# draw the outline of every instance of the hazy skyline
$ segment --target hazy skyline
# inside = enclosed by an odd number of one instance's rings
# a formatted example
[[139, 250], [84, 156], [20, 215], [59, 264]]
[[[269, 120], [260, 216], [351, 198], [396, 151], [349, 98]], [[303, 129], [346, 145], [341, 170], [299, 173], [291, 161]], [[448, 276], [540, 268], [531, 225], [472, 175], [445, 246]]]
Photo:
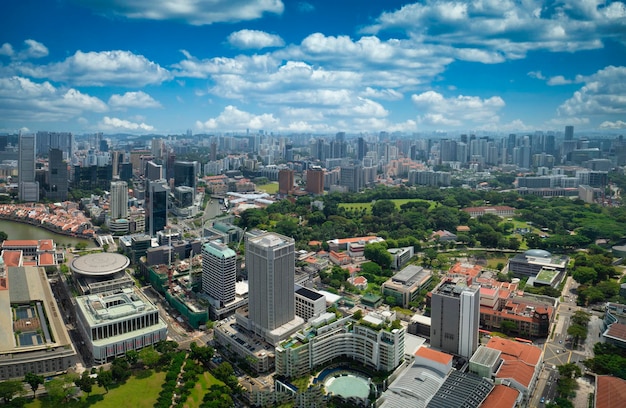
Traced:
[[626, 129], [626, 7], [624, 2], [599, 0], [523, 1], [478, 0], [463, 2], [439, 1], [378, 1], [184, 0], [156, 2], [152, 0], [27, 0], [3, 5], [0, 40], [0, 132], [39, 131], [162, 133], [254, 131], [262, 130], [278, 133], [389, 132], [562, 130], [564, 125], [572, 124], [578, 130]]

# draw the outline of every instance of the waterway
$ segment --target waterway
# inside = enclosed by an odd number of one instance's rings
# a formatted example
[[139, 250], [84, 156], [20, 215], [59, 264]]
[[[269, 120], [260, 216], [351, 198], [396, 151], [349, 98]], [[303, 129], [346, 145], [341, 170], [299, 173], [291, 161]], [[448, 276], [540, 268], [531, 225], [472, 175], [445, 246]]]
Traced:
[[0, 231], [4, 231], [10, 240], [20, 240], [29, 239], [33, 240], [48, 239], [53, 239], [57, 245], [64, 244], [74, 246], [80, 242], [86, 243], [88, 247], [95, 247], [96, 245], [94, 241], [89, 239], [72, 237], [52, 232], [48, 230], [28, 224], [5, 220], [0, 220]]

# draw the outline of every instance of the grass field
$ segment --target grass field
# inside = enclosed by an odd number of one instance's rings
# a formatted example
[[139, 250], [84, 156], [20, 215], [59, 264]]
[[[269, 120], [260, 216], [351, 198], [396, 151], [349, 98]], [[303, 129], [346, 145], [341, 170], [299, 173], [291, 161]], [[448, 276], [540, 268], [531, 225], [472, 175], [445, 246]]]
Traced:
[[278, 191], [279, 187], [278, 182], [272, 182], [267, 184], [257, 185], [257, 190], [270, 194], [276, 194]]
[[[63, 408], [82, 408], [86, 407], [101, 408], [119, 408], [123, 407], [144, 408], [150, 408], [154, 406], [157, 400], [163, 382], [165, 378], [165, 372], [157, 372], [143, 378], [133, 376], [124, 384], [110, 389], [107, 394], [103, 388], [96, 386], [93, 387], [93, 391], [88, 398], [85, 394], [78, 400], [72, 400], [63, 404]], [[51, 401], [44, 397], [32, 401], [25, 405], [26, 408], [55, 408], [59, 406], [57, 402]]]
[[221, 381], [212, 376], [209, 372], [205, 372], [203, 376], [199, 377], [197, 382], [188, 399], [183, 406], [186, 408], [195, 408], [199, 407], [206, 392], [212, 385], [216, 384], [223, 385]]
[[[344, 208], [349, 211], [355, 210], [359, 211], [365, 209], [367, 213], [371, 213], [372, 203], [340, 203], [338, 206]], [[401, 205], [410, 202], [428, 202], [430, 206], [429, 209], [433, 209], [435, 207], [436, 203], [433, 201], [424, 200], [420, 199], [393, 199], [389, 201], [393, 201], [397, 209], [400, 209]]]

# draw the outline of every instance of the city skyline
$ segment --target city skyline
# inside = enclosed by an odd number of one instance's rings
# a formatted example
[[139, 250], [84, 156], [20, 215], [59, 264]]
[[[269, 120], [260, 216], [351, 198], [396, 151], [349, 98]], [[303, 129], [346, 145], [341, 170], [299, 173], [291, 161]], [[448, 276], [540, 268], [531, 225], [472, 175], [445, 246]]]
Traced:
[[626, 7], [623, 1], [591, 2], [566, 1], [556, 4], [545, 1], [516, 2], [479, 0], [459, 2], [429, 0], [417, 3], [399, 1], [369, 2], [345, 0], [337, 7], [333, 2], [220, 0], [155, 4], [146, 0], [57, 1], [12, 2], [0, 18], [5, 29], [0, 37], [0, 132], [35, 132], [39, 130], [83, 132], [177, 134], [189, 129], [195, 133], [254, 132], [330, 134], [336, 132], [467, 132], [471, 131], [510, 132], [563, 129], [565, 125], [574, 125], [577, 131], [619, 131], [626, 128]]

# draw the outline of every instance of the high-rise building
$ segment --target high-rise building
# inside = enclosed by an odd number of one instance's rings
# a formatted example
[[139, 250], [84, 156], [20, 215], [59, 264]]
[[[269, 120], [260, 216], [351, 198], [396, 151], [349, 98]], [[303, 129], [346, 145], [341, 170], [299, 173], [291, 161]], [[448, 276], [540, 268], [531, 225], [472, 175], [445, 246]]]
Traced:
[[278, 192], [282, 195], [287, 195], [293, 192], [294, 188], [294, 171], [290, 169], [281, 169], [278, 174], [278, 178], [279, 188]]
[[347, 187], [350, 192], [359, 192], [363, 187], [363, 167], [356, 165], [351, 166], [341, 166], [340, 176], [340, 180], [339, 184], [342, 186]]
[[573, 140], [574, 134], [574, 126], [568, 125], [570, 126], [565, 126], [565, 135], [564, 139], [569, 141]]
[[431, 346], [443, 351], [470, 358], [479, 345], [479, 333], [480, 301], [479, 293], [480, 287], [477, 285], [467, 286], [465, 280], [457, 279], [456, 281], [450, 280], [445, 281], [432, 293], [431, 308]]
[[56, 132], [38, 131], [36, 137], [36, 154], [42, 156], [48, 155], [49, 151], [54, 148], [61, 150], [65, 159], [71, 158], [72, 154], [73, 134], [68, 132]]
[[126, 219], [128, 215], [128, 185], [126, 181], [116, 181], [112, 182], [111, 181], [110, 202], [111, 219], [114, 220], [122, 219]]
[[323, 194], [324, 190], [324, 170], [319, 166], [312, 166], [306, 173], [306, 191], [313, 194]]
[[295, 319], [295, 293], [294, 289], [295, 277], [295, 239], [271, 232], [254, 236], [250, 234], [246, 241], [245, 259], [249, 283], [249, 300], [248, 317], [250, 325], [249, 329], [262, 337], [268, 339], [273, 336], [269, 333]]
[[221, 308], [226, 304], [235, 300], [236, 270], [236, 253], [226, 245], [220, 241], [211, 241], [203, 245], [202, 250], [202, 290], [219, 303]]
[[47, 187], [45, 193], [47, 199], [54, 201], [66, 201], [68, 197], [69, 174], [67, 162], [63, 158], [63, 151], [57, 148], [52, 148], [48, 155], [49, 159], [47, 177]]
[[146, 162], [145, 167], [145, 176], [147, 180], [155, 181], [163, 178], [163, 166], [159, 164], [157, 164], [153, 161], [151, 160]]
[[166, 184], [166, 180], [159, 180], [155, 181], [149, 181], [146, 191], [146, 232], [151, 236], [155, 236], [158, 231], [164, 230], [167, 224], [167, 220], [169, 197], [170, 189]]
[[192, 188], [194, 192], [194, 199], [197, 183], [197, 172], [196, 170], [198, 166], [197, 162], [175, 161], [174, 164], [174, 186], [177, 187], [184, 186]]
[[363, 159], [367, 154], [368, 150], [367, 144], [364, 138], [360, 136], [357, 140], [357, 160], [362, 161]]
[[18, 199], [27, 202], [35, 202], [39, 201], [39, 184], [36, 180], [35, 169], [35, 154], [36, 138], [34, 134], [29, 135], [20, 135], [19, 140], [18, 173]]

